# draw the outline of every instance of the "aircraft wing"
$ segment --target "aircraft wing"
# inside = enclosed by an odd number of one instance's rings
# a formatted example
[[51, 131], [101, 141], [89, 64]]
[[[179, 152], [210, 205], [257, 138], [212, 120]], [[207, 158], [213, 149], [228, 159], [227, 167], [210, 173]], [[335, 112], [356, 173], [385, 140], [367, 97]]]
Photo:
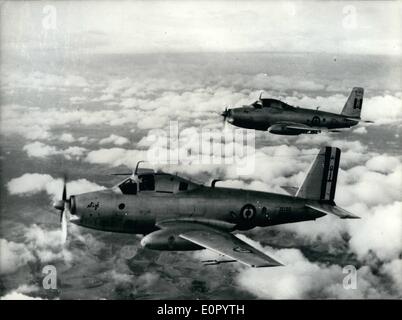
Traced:
[[366, 123], [374, 123], [374, 121], [370, 120], [363, 120], [359, 118], [353, 118], [349, 117], [351, 118], [345, 118], [349, 120], [356, 121]]
[[184, 239], [192, 242], [202, 247], [203, 247], [252, 267], [266, 267], [281, 266], [282, 264], [265, 253], [261, 251], [241, 240], [229, 232], [206, 226], [200, 226], [200, 228], [193, 228], [187, 231], [183, 230], [180, 231], [179, 236]]
[[279, 122], [274, 124], [269, 127], [268, 131], [272, 131], [277, 133], [283, 131], [294, 131], [298, 133], [314, 133], [329, 132], [336, 133], [341, 132], [341, 130], [335, 129], [329, 129], [325, 127], [319, 127], [311, 126], [299, 123], [291, 122]]
[[283, 131], [287, 130], [288, 131], [292, 131], [292, 130], [304, 133], [317, 133], [321, 132], [321, 131], [326, 128], [321, 128], [309, 126], [304, 124], [292, 122], [279, 122], [270, 126], [269, 131]]

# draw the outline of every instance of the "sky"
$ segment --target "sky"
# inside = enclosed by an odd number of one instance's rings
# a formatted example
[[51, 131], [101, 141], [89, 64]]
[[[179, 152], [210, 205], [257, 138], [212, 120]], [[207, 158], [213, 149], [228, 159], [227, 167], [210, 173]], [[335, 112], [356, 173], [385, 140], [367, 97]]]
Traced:
[[[0, 121], [1, 156], [0, 187], [0, 299], [7, 299], [330, 299], [402, 298], [402, 201], [402, 159], [400, 138], [402, 123], [399, 27], [400, 3], [355, 2], [359, 23], [346, 32], [342, 26], [343, 2], [299, 2], [290, 3], [252, 2], [178, 2], [175, 6], [166, 2], [104, 2], [100, 4], [71, 2], [51, 3], [57, 10], [57, 32], [42, 30], [44, 3], [35, 2], [2, 4], [1, 116]], [[342, 151], [336, 198], [337, 204], [363, 218], [349, 221], [328, 215], [316, 221], [253, 229], [237, 236], [280, 259], [286, 266], [279, 268], [252, 269], [235, 263], [204, 268], [200, 261], [217, 258], [210, 252], [155, 252], [140, 248], [141, 236], [108, 233], [71, 226], [67, 245], [60, 243], [59, 217], [51, 205], [54, 200], [60, 198], [63, 173], [69, 174], [68, 193], [73, 194], [109, 188], [119, 182], [119, 177], [112, 177], [109, 173], [129, 171], [139, 160], [168, 151], [191, 154], [184, 163], [169, 165], [156, 161], [152, 166], [208, 184], [216, 177], [222, 186], [285, 193], [281, 186], [299, 186], [318, 149], [327, 145], [339, 147]], [[216, 136], [234, 128], [228, 124], [225, 128], [219, 115], [226, 106], [239, 106], [255, 101], [261, 93], [297, 106], [335, 112], [341, 111], [351, 90], [355, 85], [366, 88], [361, 118], [374, 121], [337, 134], [304, 135], [293, 137], [271, 135], [266, 132], [255, 132], [255, 144], [248, 147], [255, 155], [255, 169], [244, 175], [238, 175], [236, 163], [225, 163], [222, 155], [216, 155], [217, 164], [199, 164], [196, 134], [205, 129], [213, 129]], [[50, 264], [58, 270], [58, 289], [49, 291], [42, 287], [43, 267]], [[181, 148], [166, 144], [164, 136], [172, 122], [179, 124]], [[351, 265], [357, 269], [357, 288], [350, 290], [343, 288], [344, 267]], [[214, 144], [221, 149], [229, 147], [220, 140]]]
[[72, 1], [42, 2], [21, 1], [17, 3], [13, 2], [5, 2], [2, 6], [2, 47], [17, 50], [43, 49], [54, 50], [67, 47], [78, 52], [121, 53], [178, 52], [272, 52], [320, 52], [333, 53], [398, 55], [401, 51], [401, 1], [393, 1], [249, 1], [104, 1], [100, 3], [87, 1], [79, 2]]

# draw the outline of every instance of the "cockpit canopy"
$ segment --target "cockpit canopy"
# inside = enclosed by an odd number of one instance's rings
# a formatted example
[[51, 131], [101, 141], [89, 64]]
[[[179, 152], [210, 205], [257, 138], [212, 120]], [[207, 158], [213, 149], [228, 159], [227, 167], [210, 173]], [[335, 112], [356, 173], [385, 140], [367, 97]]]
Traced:
[[263, 107], [262, 102], [261, 104], [261, 100], [258, 100], [256, 101], [250, 105], [257, 109], [259, 109]]
[[124, 194], [131, 195], [135, 195], [142, 192], [148, 192], [165, 193], [169, 194], [187, 191], [192, 190], [198, 187], [199, 185], [186, 179], [173, 175], [165, 173], [146, 173], [144, 174], [139, 174], [138, 176], [130, 177], [126, 179], [117, 186], [120, 191]]
[[264, 108], [270, 108], [287, 109], [291, 109], [295, 108], [279, 100], [275, 99], [260, 99], [262, 100], [258, 100], [251, 104], [251, 106], [257, 109]]

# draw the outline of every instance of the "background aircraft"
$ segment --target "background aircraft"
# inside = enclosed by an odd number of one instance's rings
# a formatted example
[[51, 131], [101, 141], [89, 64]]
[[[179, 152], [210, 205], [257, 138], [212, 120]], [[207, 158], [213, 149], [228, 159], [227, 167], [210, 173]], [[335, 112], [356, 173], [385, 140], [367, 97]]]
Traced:
[[[230, 109], [226, 108], [222, 114], [224, 120], [236, 126], [249, 129], [263, 130], [264, 131], [268, 130], [270, 133], [284, 135], [298, 135], [303, 133], [316, 134], [324, 130], [328, 130], [332, 132], [339, 132], [336, 129], [353, 127], [361, 121], [360, 116], [363, 102], [364, 88], [354, 87], [340, 115], [339, 114], [311, 109], [307, 109], [298, 107], [294, 107], [276, 99], [263, 99], [260, 94], [259, 100], [248, 106]], [[372, 121], [364, 121], [369, 123]]]
[[292, 195], [285, 195], [247, 190], [215, 187], [216, 180], [209, 186], [201, 185], [175, 175], [144, 169], [138, 169], [138, 163], [135, 173], [111, 189], [75, 195], [67, 198], [66, 184], [64, 184], [62, 199], [53, 206], [61, 211], [61, 223], [64, 236], [67, 236], [67, 222], [70, 221], [81, 226], [106, 231], [140, 234], [146, 235], [141, 241], [142, 247], [158, 250], [190, 250], [209, 249], [229, 258], [231, 260], [213, 261], [211, 264], [238, 261], [253, 267], [265, 267], [282, 265], [276, 259], [244, 242], [231, 233], [236, 230], [248, 230], [258, 226], [263, 227], [287, 223], [314, 220], [327, 214], [333, 214], [342, 218], [359, 218], [335, 205], [334, 200], [341, 150], [333, 147], [323, 147], [316, 157], [300, 188], [284, 188]]

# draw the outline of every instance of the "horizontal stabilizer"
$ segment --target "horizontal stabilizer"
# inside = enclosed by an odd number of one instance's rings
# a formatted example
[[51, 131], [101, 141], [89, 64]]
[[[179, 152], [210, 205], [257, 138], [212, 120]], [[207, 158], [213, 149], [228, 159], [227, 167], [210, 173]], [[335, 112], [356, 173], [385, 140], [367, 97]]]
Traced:
[[357, 216], [335, 205], [318, 203], [313, 203], [315, 204], [306, 204], [306, 207], [310, 208], [310, 209], [318, 211], [325, 214], [332, 214], [337, 216], [341, 218], [342, 219], [357, 219], [361, 218]]
[[282, 189], [286, 191], [289, 195], [294, 196], [295, 196], [298, 190], [298, 187], [286, 186], [281, 186]]
[[355, 121], [366, 123], [374, 123], [374, 121], [368, 120], [363, 120], [359, 118], [352, 118], [350, 117], [345, 119]]

